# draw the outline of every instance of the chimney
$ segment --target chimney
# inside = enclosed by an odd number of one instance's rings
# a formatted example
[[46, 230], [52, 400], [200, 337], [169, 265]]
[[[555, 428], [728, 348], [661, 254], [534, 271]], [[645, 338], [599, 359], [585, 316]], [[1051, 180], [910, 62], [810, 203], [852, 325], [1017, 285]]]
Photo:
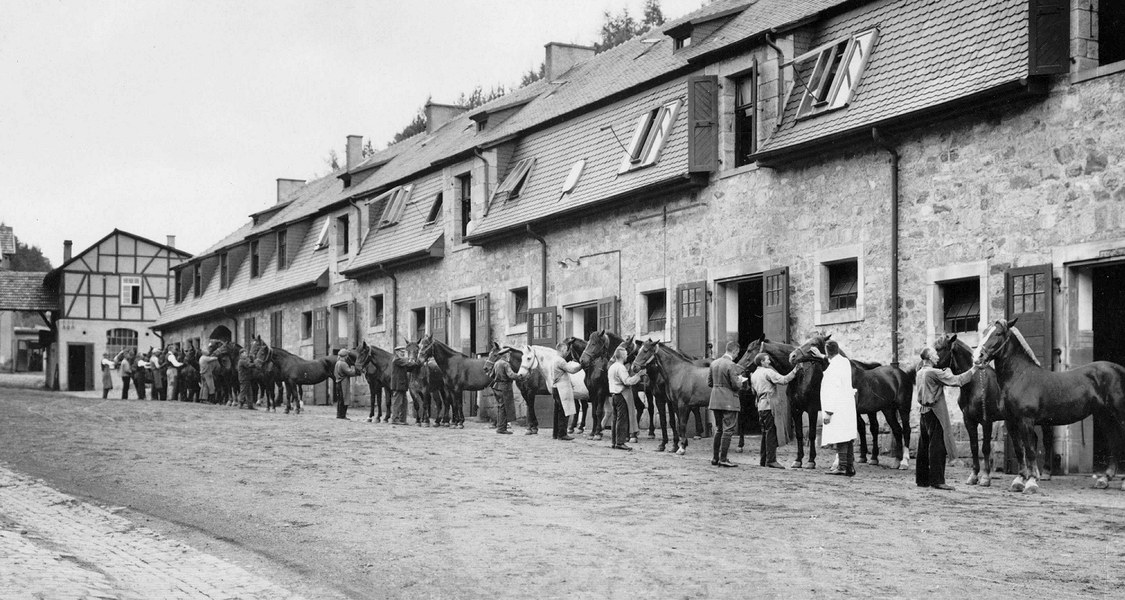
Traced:
[[461, 106], [438, 104], [431, 102], [427, 102], [424, 108], [425, 112], [427, 128], [427, 133], [432, 133], [446, 123], [452, 120], [465, 110]]
[[289, 197], [306, 184], [304, 180], [280, 178], [276, 180], [277, 186], [277, 203], [280, 203]]
[[63, 261], [64, 263], [70, 261], [72, 257], [72, 250], [73, 242], [70, 240], [64, 240], [64, 248]]
[[174, 235], [166, 235], [166, 244], [168, 247], [175, 248], [176, 246], [175, 247], [176, 236]]
[[545, 77], [548, 82], [555, 81], [575, 65], [596, 56], [594, 47], [552, 42], [545, 45], [546, 50], [545, 65]]
[[348, 172], [356, 167], [362, 160], [362, 146], [363, 138], [359, 135], [347, 135], [346, 158], [346, 168]]

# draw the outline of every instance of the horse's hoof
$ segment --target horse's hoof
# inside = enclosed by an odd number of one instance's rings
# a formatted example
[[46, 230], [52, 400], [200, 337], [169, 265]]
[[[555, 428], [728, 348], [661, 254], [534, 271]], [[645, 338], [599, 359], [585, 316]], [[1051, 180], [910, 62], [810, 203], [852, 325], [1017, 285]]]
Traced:
[[629, 442], [635, 444], [639, 444], [639, 441], [637, 436], [634, 436], [629, 439]]
[[978, 484], [981, 487], [990, 487], [990, 478], [985, 477], [980, 480]]
[[904, 459], [898, 466], [897, 468], [900, 470], [909, 470], [910, 466], [909, 461], [908, 459]]
[[655, 436], [654, 432], [650, 432], [649, 431], [648, 436], [651, 439], [655, 439], [656, 436]]
[[736, 452], [738, 453], [742, 453], [744, 452], [744, 448], [741, 446], [740, 446], [736, 448]]
[[[1108, 479], [1105, 475], [1101, 475], [1096, 478], [1094, 486], [1095, 489], [1108, 489]], [[1125, 486], [1125, 484], [1122, 485]]]
[[868, 461], [867, 457], [861, 456], [855, 461], [858, 463], [864, 463], [864, 464], [868, 463]]
[[874, 466], [879, 466], [881, 465], [880, 461], [876, 458], [873, 458], [869, 459], [868, 464]]
[[699, 440], [702, 438], [698, 435], [694, 436], [693, 435], [693, 440]]
[[603, 440], [603, 435], [599, 433], [600, 434], [596, 434], [593, 438], [595, 441], [599, 441]]
[[666, 445], [664, 444], [660, 444], [657, 449], [657, 452], [662, 452], [666, 451]]
[[1051, 474], [1048, 472], [1043, 472], [1041, 475], [1040, 480], [1045, 481], [1050, 481], [1051, 479]]
[[567, 429], [567, 433], [573, 433], [575, 432], [575, 428], [571, 427]]
[[678, 449], [677, 448], [676, 453], [678, 455], [684, 455], [686, 452], [685, 448], [682, 447]]
[[802, 462], [799, 460], [794, 460], [790, 465], [789, 469], [798, 469], [802, 468]]
[[967, 479], [965, 483], [967, 485], [977, 485], [979, 481], [979, 477], [977, 473], [972, 473]]
[[1024, 487], [1023, 492], [1027, 494], [1037, 494], [1039, 491], [1039, 486], [1036, 481], [1033, 479], [1028, 481]]
[[1025, 486], [1024, 482], [1021, 478], [1017, 477], [1012, 483], [1010, 487], [1010, 491], [1015, 492], [1022, 492]]
[[809, 462], [805, 463], [803, 467], [806, 470], [815, 470], [816, 468], [816, 464], [813, 460]]

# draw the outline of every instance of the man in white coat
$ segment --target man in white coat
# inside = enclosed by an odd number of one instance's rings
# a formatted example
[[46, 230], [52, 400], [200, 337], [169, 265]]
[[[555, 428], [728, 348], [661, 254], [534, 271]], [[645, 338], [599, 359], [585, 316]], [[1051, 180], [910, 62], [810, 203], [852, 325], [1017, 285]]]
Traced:
[[824, 372], [821, 387], [821, 406], [824, 413], [822, 439], [823, 444], [835, 444], [838, 460], [838, 465], [827, 471], [828, 475], [837, 475], [854, 476], [854, 440], [858, 437], [855, 392], [852, 382], [852, 373], [850, 361], [845, 357], [840, 355], [838, 343], [831, 340], [826, 343], [825, 348], [829, 364]]

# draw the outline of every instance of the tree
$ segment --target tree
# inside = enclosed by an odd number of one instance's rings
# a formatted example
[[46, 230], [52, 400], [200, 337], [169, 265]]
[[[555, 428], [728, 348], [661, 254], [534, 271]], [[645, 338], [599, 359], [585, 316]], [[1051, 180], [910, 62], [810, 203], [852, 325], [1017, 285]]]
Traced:
[[[52, 270], [51, 263], [37, 246], [30, 246], [19, 241], [18, 236], [16, 239], [16, 250], [15, 254], [11, 256], [11, 271], [39, 272], [43, 272]], [[2, 221], [0, 227], [5, 225]]]
[[484, 92], [482, 87], [478, 85], [467, 95], [462, 92], [456, 104], [466, 110], [470, 110], [476, 108], [503, 96], [507, 93], [504, 85], [498, 85], [491, 88], [488, 92]]
[[375, 154], [374, 148], [370, 138], [368, 138], [365, 142], [362, 149], [362, 157], [367, 158]]
[[330, 168], [331, 172], [334, 172], [340, 169], [338, 155], [335, 149], [331, 149], [327, 155], [324, 160], [326, 165]]
[[521, 88], [531, 84], [545, 77], [545, 61], [540, 63], [538, 70], [529, 70], [524, 74], [518, 87]]
[[630, 15], [627, 8], [623, 8], [619, 14], [615, 15], [607, 11], [603, 12], [603, 24], [601, 28], [601, 40], [594, 43], [595, 51], [600, 53], [619, 45], [634, 37], [661, 25], [665, 22], [659, 0], [646, 0], [644, 7], [642, 20], [639, 22]]
[[665, 24], [665, 19], [661, 9], [659, 0], [646, 0], [643, 11], [642, 24], [646, 26], [646, 30]]
[[392, 140], [388, 142], [388, 146], [392, 145], [425, 131], [427, 127], [427, 122], [424, 107], [419, 109], [414, 118], [410, 123], [399, 132], [395, 134]]

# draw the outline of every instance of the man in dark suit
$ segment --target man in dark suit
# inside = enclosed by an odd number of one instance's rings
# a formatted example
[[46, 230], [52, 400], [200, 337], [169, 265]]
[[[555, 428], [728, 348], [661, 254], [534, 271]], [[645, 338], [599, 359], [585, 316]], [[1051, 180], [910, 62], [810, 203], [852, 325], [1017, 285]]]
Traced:
[[743, 374], [743, 369], [733, 361], [741, 349], [736, 341], [730, 341], [726, 347], [726, 353], [711, 364], [708, 380], [711, 391], [709, 409], [714, 412], [716, 425], [713, 444], [713, 458], [711, 462], [712, 466], [733, 467], [738, 466], [727, 459], [730, 442], [736, 429], [740, 408], [738, 391], [746, 380]]
[[346, 349], [341, 349], [338, 353], [338, 359], [334, 368], [334, 394], [337, 406], [337, 419], [347, 419], [346, 415], [350, 398], [350, 386], [346, 379], [360, 375], [353, 365], [355, 360], [351, 352]]
[[391, 425], [405, 425], [407, 421], [406, 393], [409, 388], [409, 370], [417, 367], [419, 363], [409, 357], [406, 346], [399, 346], [394, 349], [395, 357], [392, 362], [392, 370], [390, 380], [390, 389], [392, 393], [391, 418]]

